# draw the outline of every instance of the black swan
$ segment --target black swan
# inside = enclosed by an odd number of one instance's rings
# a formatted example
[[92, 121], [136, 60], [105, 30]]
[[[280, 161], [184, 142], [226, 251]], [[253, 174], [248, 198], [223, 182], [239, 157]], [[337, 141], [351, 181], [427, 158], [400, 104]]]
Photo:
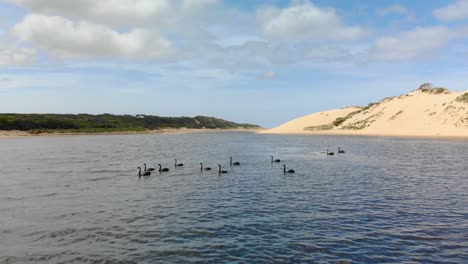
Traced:
[[294, 173], [296, 172], [292, 169], [286, 170], [286, 165], [283, 164], [284, 171], [283, 169], [284, 173]]
[[170, 170], [167, 168], [162, 168], [161, 164], [158, 164], [159, 168], [159, 172], [166, 172]]
[[338, 153], [340, 154], [344, 154], [345, 152], [345, 151], [340, 149], [340, 147], [338, 147]]
[[184, 166], [183, 163], [177, 163], [177, 159], [175, 159], [175, 167], [179, 167]]
[[219, 174], [223, 174], [228, 173], [226, 170], [222, 170], [221, 167], [221, 165], [218, 165], [219, 169], [218, 173], [219, 171]]
[[230, 157], [230, 166], [235, 165], [237, 166], [240, 165], [240, 162], [234, 162], [232, 161], [232, 157]]
[[153, 168], [148, 168], [147, 170], [147, 166], [145, 162], [144, 165], [144, 171], [155, 171], [155, 169]]
[[274, 163], [272, 162], [277, 162], [277, 163], [282, 161], [279, 159], [275, 159], [275, 161], [272, 155], [271, 157], [271, 162]]
[[150, 176], [151, 174], [151, 172], [147, 171], [145, 171], [142, 175], [141, 171], [141, 167], [136, 168], [139, 170], [138, 174], [139, 178], [142, 176]]
[[201, 171], [205, 170], [208, 171], [212, 169], [209, 167], [203, 168], [203, 163], [200, 163], [201, 167], [200, 168]]
[[329, 152], [328, 148], [327, 151], [327, 156], [335, 155], [334, 154], [334, 152]]

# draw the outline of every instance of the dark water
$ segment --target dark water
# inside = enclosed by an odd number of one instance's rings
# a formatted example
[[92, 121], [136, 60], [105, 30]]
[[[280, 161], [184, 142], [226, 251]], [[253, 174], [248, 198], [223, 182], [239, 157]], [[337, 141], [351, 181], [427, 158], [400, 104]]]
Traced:
[[[51, 137], [0, 139], [0, 263], [127, 263], [248, 262], [385, 263], [468, 263], [468, 140], [456, 140], [313, 136], [275, 136], [244, 133], [209, 133], [204, 134]], [[138, 179], [136, 167], [144, 162], [153, 165], [162, 163], [171, 169], [169, 173]], [[198, 164], [202, 161], [214, 168], [220, 162], [229, 173], [220, 177], [215, 171], [200, 173]], [[297, 174], [283, 175], [281, 164], [270, 164], [270, 155], [283, 159], [288, 166], [296, 170]], [[328, 148], [335, 150], [339, 145], [348, 153], [328, 158], [323, 152]], [[229, 155], [242, 163], [240, 167], [229, 167]], [[173, 158], [186, 165], [174, 170]]]

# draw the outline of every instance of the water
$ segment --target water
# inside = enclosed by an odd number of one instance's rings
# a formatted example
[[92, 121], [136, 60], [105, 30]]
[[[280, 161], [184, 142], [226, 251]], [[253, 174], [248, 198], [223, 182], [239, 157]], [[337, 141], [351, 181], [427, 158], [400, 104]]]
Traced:
[[[272, 262], [361, 263], [396, 262], [419, 263], [468, 263], [468, 140], [456, 140], [314, 136], [281, 136], [244, 133], [208, 133], [204, 134], [48, 137], [0, 139], [0, 263], [103, 263]], [[144, 162], [154, 167], [159, 162], [172, 170], [168, 173], [138, 179], [136, 167]], [[215, 171], [199, 173], [199, 165], [201, 161], [215, 170], [219, 162], [230, 173], [220, 176]], [[270, 164], [270, 155], [282, 159], [287, 166], [296, 170], [296, 174], [283, 175], [281, 164]], [[336, 152], [337, 145], [343, 147], [347, 154], [328, 157], [323, 153], [328, 148]], [[229, 158], [242, 162], [240, 167], [229, 167]], [[186, 165], [174, 170], [174, 158]]]

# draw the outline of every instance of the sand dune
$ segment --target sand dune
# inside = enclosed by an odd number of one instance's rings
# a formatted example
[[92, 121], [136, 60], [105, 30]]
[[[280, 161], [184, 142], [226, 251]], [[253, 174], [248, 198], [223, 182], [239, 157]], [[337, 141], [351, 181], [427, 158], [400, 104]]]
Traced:
[[366, 107], [350, 107], [337, 110], [333, 110], [316, 113], [295, 119], [275, 128], [259, 132], [274, 134], [338, 134], [371, 135], [418, 136], [441, 136], [468, 137], [468, 92], [454, 92], [441, 88], [433, 88], [428, 85], [422, 85], [421, 87], [407, 94], [396, 97], [387, 98], [377, 103], [370, 104]]

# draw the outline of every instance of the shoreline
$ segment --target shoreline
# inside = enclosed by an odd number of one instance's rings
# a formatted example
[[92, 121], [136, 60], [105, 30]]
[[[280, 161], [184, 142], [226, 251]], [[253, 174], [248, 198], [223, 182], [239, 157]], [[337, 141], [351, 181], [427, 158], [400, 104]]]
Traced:
[[258, 134], [277, 135], [296, 135], [319, 136], [351, 136], [374, 137], [389, 137], [412, 138], [424, 138], [447, 139], [468, 139], [468, 134], [453, 134], [445, 135], [437, 134], [409, 133], [405, 134], [397, 133], [378, 133], [366, 132], [344, 131], [313, 131], [305, 132], [307, 131], [301, 132], [268, 132], [268, 129], [263, 131], [257, 132]]
[[327, 131], [281, 132], [269, 132], [269, 129], [259, 128], [248, 128], [226, 129], [190, 129], [182, 128], [178, 129], [174, 128], [165, 128], [167, 129], [140, 131], [108, 132], [95, 132], [97, 133], [89, 132], [62, 132], [40, 133], [37, 134], [26, 131], [10, 130], [0, 130], [0, 139], [5, 138], [16, 138], [39, 137], [71, 136], [94, 136], [98, 135], [102, 136], [111, 135], [138, 135], [165, 134], [177, 134], [200, 133], [234, 132], [240, 132], [253, 133], [265, 135], [295, 135], [318, 136], [350, 136], [373, 137], [388, 137], [411, 138], [424, 138], [447, 139], [468, 139], [468, 134], [464, 135], [454, 134], [450, 135], [430, 134], [422, 134], [410, 133], [406, 134], [388, 133], [380, 133], [345, 131]]
[[0, 130], [0, 138], [12, 138], [35, 137], [65, 136], [74, 136], [109, 135], [132, 135], [139, 134], [143, 135], [158, 134], [176, 134], [199, 133], [205, 133], [228, 132], [248, 132], [257, 133], [265, 129], [260, 128], [246, 128], [224, 129], [198, 129], [176, 128], [167, 128], [158, 130], [134, 131], [110, 132], [98, 132], [94, 133], [80, 132], [62, 132], [40, 133], [32, 133], [27, 131], [9, 130]]

